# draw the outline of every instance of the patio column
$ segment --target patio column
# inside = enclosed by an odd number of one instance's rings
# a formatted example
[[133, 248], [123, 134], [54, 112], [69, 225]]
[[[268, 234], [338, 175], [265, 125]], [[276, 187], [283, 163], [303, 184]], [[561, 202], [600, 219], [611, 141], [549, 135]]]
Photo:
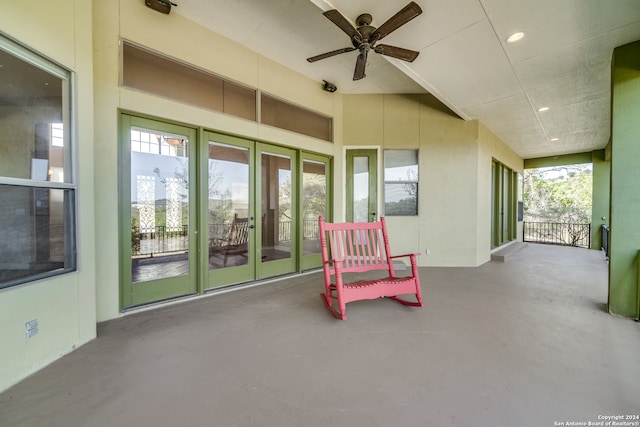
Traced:
[[640, 153], [640, 114], [640, 40], [614, 49], [612, 69], [612, 110], [611, 119], [612, 123], [611, 168], [611, 204], [610, 208], [611, 232], [609, 289], [609, 311], [614, 314], [638, 319], [640, 312], [639, 302], [638, 253], [640, 246]]

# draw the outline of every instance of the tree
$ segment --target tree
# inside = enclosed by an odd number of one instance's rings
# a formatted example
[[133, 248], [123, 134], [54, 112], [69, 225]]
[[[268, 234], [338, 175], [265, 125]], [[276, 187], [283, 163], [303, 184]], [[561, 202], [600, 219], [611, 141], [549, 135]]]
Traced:
[[592, 189], [592, 170], [590, 164], [547, 168], [531, 169], [525, 170], [524, 179], [525, 221], [558, 222], [587, 223], [591, 221]]
[[561, 223], [559, 235], [555, 237], [570, 245], [574, 245], [590, 236], [585, 236], [589, 229], [583, 225], [591, 222], [592, 192], [592, 165], [588, 164], [524, 170], [524, 222]]

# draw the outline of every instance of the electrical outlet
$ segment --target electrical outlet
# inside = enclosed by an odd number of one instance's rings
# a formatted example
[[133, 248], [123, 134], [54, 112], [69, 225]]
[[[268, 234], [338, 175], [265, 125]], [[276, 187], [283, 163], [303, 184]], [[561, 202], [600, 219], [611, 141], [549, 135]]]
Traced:
[[38, 331], [38, 323], [37, 319], [35, 319], [25, 323], [25, 336], [27, 339], [31, 338], [36, 335], [37, 335]]
[[426, 250], [425, 248], [425, 253], [426, 255], [430, 255], [431, 253], [431, 251], [428, 247]]

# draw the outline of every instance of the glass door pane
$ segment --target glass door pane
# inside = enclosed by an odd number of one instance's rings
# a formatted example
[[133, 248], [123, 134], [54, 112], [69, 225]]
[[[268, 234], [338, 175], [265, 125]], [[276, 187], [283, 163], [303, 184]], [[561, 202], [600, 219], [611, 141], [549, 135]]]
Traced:
[[292, 150], [260, 144], [260, 222], [261, 238], [260, 245], [261, 267], [258, 276], [262, 278], [295, 271], [295, 246], [297, 232], [296, 228], [297, 215], [295, 206], [296, 200], [294, 160], [295, 152]]
[[188, 150], [189, 138], [185, 135], [170, 134], [149, 129], [131, 127], [131, 214], [132, 282], [136, 283], [189, 274], [189, 161]]
[[209, 270], [244, 265], [248, 264], [251, 256], [248, 249], [249, 243], [249, 223], [249, 218], [253, 219], [249, 214], [249, 150], [245, 148], [228, 146], [219, 143], [209, 142], [208, 181], [208, 216]]
[[346, 190], [347, 198], [347, 203], [346, 220], [349, 222], [367, 222], [377, 220], [377, 154], [376, 150], [347, 150], [346, 156], [347, 180], [347, 186]]
[[369, 158], [365, 156], [357, 156], [353, 158], [353, 222], [369, 222], [369, 206], [370, 202], [369, 187]]
[[302, 189], [300, 194], [302, 211], [300, 217], [299, 227], [301, 231], [299, 240], [300, 248], [300, 270], [306, 270], [322, 266], [321, 251], [319, 236], [318, 218], [321, 214], [327, 221], [332, 221], [330, 210], [331, 164], [330, 158], [316, 154], [302, 153], [301, 169], [302, 173], [301, 179]]
[[303, 255], [317, 254], [321, 252], [319, 237], [318, 217], [321, 215], [327, 219], [327, 173], [325, 163], [304, 160], [302, 177], [303, 185], [302, 191], [303, 225], [302, 229], [303, 241]]
[[292, 239], [292, 205], [291, 201], [292, 193], [292, 162], [290, 158], [264, 153], [261, 157], [262, 167], [262, 189], [263, 195], [261, 208], [263, 221], [262, 236], [262, 261], [265, 262], [292, 257], [291, 243]]
[[253, 142], [225, 135], [205, 133], [208, 143], [206, 158], [206, 184], [202, 198], [207, 201], [203, 214], [206, 224], [202, 227], [207, 230], [206, 241], [206, 274], [205, 288], [249, 281], [255, 279], [255, 216], [253, 200], [255, 196], [253, 183], [254, 179]]

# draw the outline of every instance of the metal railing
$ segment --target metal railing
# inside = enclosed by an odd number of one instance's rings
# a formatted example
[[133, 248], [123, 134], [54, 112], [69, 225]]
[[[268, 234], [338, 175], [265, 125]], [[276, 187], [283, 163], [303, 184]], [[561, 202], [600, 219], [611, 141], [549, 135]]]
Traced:
[[158, 226], [154, 227], [153, 231], [141, 231], [140, 227], [132, 226], [131, 230], [132, 234], [132, 254], [136, 256], [143, 255], [153, 256], [155, 254], [161, 254], [184, 251], [188, 249], [188, 226], [184, 225], [176, 229], [169, 229], [168, 231], [166, 226]]
[[523, 240], [526, 242], [551, 244], [578, 247], [590, 248], [591, 232], [591, 224], [564, 223], [544, 222], [523, 222]]
[[[188, 250], [188, 226], [184, 225], [179, 230], [167, 230], [166, 226], [158, 226], [154, 227], [153, 231], [141, 231], [140, 227], [132, 226], [131, 230], [132, 234], [132, 254], [135, 256], [152, 256], [155, 254], [160, 254], [184, 251]], [[228, 235], [231, 227], [231, 223], [209, 223], [208, 228], [209, 238], [223, 239]], [[305, 240], [319, 240], [318, 220], [303, 220], [303, 235]], [[278, 232], [279, 242], [291, 242], [291, 221], [282, 221], [278, 223]]]
[[316, 219], [303, 220], [303, 240], [319, 240], [320, 238], [318, 220]]
[[278, 234], [277, 238], [278, 242], [282, 243], [283, 242], [291, 242], [291, 221], [282, 221], [278, 223], [279, 228], [278, 229]]

